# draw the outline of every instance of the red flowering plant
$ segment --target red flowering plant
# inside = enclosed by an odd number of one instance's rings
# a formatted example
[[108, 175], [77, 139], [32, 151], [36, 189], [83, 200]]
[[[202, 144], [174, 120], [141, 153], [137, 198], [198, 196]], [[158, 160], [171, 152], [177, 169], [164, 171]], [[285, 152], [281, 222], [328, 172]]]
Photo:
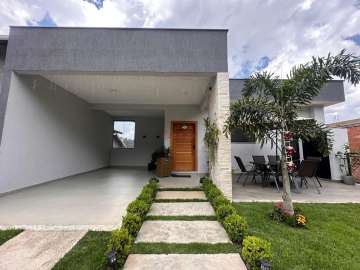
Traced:
[[274, 220], [278, 222], [283, 222], [293, 227], [305, 227], [307, 224], [307, 220], [303, 213], [302, 209], [297, 207], [294, 208], [294, 214], [292, 214], [289, 210], [284, 207], [284, 203], [282, 202], [277, 202], [274, 206], [273, 210], [270, 214], [270, 217]]

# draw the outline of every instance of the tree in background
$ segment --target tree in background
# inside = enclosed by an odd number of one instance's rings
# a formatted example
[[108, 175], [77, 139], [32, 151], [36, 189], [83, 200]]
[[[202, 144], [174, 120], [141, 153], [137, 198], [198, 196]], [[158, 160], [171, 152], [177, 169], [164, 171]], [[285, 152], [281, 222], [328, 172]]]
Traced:
[[313, 57], [311, 62], [293, 67], [285, 80], [281, 80], [270, 72], [260, 72], [253, 75], [246, 81], [243, 91], [243, 97], [231, 105], [230, 114], [226, 122], [224, 132], [229, 136], [234, 128], [239, 128], [245, 133], [254, 137], [262, 145], [270, 141], [272, 145], [276, 145], [279, 140], [279, 148], [281, 155], [280, 163], [283, 182], [283, 192], [282, 197], [286, 208], [290, 213], [294, 213], [290, 190], [290, 179], [289, 174], [296, 168], [291, 157], [295, 152], [289, 142], [293, 139], [300, 139], [304, 141], [317, 140], [320, 152], [327, 155], [331, 149], [332, 143], [330, 131], [322, 124], [315, 121], [300, 120], [298, 113], [302, 107], [310, 104], [314, 97], [318, 95], [321, 89], [327, 81], [337, 77], [346, 80], [355, 85], [360, 82], [360, 58], [346, 52], [342, 50], [339, 54], [334, 56], [329, 53], [327, 57]]

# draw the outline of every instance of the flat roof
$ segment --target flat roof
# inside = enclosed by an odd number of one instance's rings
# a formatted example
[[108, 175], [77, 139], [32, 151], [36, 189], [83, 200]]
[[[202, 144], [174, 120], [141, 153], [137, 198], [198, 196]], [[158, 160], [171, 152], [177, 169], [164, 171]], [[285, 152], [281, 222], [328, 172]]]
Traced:
[[10, 26], [10, 28], [35, 28], [56, 29], [109, 29], [130, 30], [159, 30], [184, 31], [228, 31], [228, 29], [222, 28], [152, 28], [148, 27], [142, 28], [138, 27], [138, 28], [134, 27], [136, 28], [129, 27], [131, 28], [123, 27], [91, 27], [71, 26], [67, 27], [61, 26], [18, 26], [14, 25], [16, 26]]
[[344, 128], [360, 126], [360, 118], [356, 118], [358, 119], [347, 120], [345, 121], [341, 121], [329, 124], [326, 126], [333, 128], [340, 128], [338, 127]]

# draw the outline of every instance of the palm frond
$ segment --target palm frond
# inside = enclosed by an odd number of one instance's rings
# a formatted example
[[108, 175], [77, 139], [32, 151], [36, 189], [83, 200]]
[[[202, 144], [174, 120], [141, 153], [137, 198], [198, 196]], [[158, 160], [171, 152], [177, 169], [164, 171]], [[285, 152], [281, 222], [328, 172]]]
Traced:
[[278, 77], [273, 75], [273, 73], [271, 73], [264, 71], [266, 72], [259, 72], [252, 75], [251, 75], [249, 79], [245, 81], [245, 85], [242, 91], [244, 96], [246, 97], [253, 96], [259, 96], [270, 97], [276, 99], [277, 99], [278, 94], [281, 83], [281, 81]]
[[263, 143], [269, 139], [273, 136], [273, 132], [280, 124], [279, 118], [277, 114], [277, 108], [274, 103], [263, 97], [244, 97], [243, 99], [239, 100], [231, 105], [230, 115], [226, 121], [224, 127], [224, 133], [230, 136], [232, 129], [239, 128], [246, 134], [254, 137], [258, 142]]

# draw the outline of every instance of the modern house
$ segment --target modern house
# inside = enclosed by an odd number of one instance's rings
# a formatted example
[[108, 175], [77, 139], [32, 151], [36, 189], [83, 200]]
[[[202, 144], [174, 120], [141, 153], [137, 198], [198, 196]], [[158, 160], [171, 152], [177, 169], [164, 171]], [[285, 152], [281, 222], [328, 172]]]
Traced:
[[[240, 98], [244, 80], [229, 79], [228, 66], [227, 30], [191, 29], [74, 28], [11, 27], [9, 35], [0, 39], [0, 72], [1, 76], [0, 115], [0, 194], [108, 166], [146, 166], [154, 151], [164, 146], [171, 149], [173, 170], [208, 173], [207, 152], [203, 140], [205, 130], [203, 118], [208, 117], [221, 128], [229, 112], [230, 102]], [[275, 151], [268, 146], [262, 147], [238, 133], [230, 139], [221, 134], [217, 151], [215, 164], [209, 174], [228, 197], [232, 197], [232, 170], [237, 168], [232, 156], [238, 155], [248, 162], [253, 154], [271, 154]], [[344, 101], [343, 81], [330, 81], [311, 105], [302, 109], [301, 116], [324, 122], [324, 107]], [[119, 145], [132, 144], [133, 147], [113, 147], [114, 123], [118, 123], [125, 129], [116, 131], [125, 136]], [[311, 151], [310, 144], [300, 152]]]

